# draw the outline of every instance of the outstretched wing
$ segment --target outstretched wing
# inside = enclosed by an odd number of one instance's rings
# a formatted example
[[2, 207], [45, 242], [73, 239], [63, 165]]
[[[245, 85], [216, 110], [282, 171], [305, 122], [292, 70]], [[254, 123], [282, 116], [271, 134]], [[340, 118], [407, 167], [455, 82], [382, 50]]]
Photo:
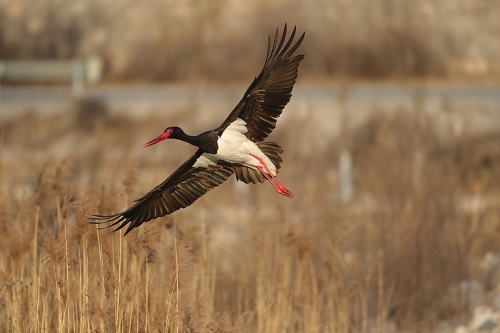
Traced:
[[187, 207], [211, 189], [223, 183], [234, 171], [233, 166], [220, 160], [216, 164], [208, 163], [199, 163], [199, 159], [204, 160], [203, 152], [200, 148], [193, 156], [184, 163], [170, 176], [163, 182], [139, 199], [137, 199], [135, 204], [126, 210], [120, 213], [112, 215], [95, 215], [90, 219], [90, 223], [95, 224], [110, 224], [102, 228], [117, 227], [112, 231], [116, 231], [128, 225], [125, 235], [135, 228], [146, 222], [156, 218], [170, 214], [179, 209]]
[[299, 63], [303, 59], [304, 55], [299, 55], [293, 56], [293, 54], [300, 45], [305, 35], [305, 31], [295, 44], [291, 46], [296, 32], [296, 28], [294, 28], [290, 37], [285, 45], [287, 26], [285, 24], [282, 36], [278, 43], [279, 34], [277, 28], [272, 48], [271, 47], [271, 41], [269, 36], [267, 54], [265, 63], [260, 73], [255, 79], [245, 93], [242, 99], [224, 122], [216, 131], [220, 135], [234, 121], [238, 118], [245, 120], [248, 131], [245, 134], [249, 139], [255, 142], [259, 142], [266, 138], [272, 131], [275, 128], [277, 119], [290, 99], [292, 90], [297, 77]]

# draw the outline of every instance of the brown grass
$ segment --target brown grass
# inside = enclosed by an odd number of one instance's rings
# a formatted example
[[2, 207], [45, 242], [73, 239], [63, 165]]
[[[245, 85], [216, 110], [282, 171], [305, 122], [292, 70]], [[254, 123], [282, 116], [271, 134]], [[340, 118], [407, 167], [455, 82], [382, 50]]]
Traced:
[[[102, 116], [84, 113], [87, 106], [96, 104], [85, 102], [64, 114], [42, 118], [33, 113], [1, 124], [0, 197], [0, 229], [3, 235], [0, 258], [0, 331], [37, 332], [389, 332], [393, 329], [418, 332], [430, 330], [438, 323], [467, 312], [468, 296], [454, 292], [462, 281], [478, 281], [486, 288], [491, 281], [479, 262], [487, 252], [498, 252], [500, 220], [499, 205], [484, 205], [468, 210], [467, 200], [472, 197], [485, 200], [499, 193], [499, 134], [443, 140], [418, 102], [413, 109], [374, 117], [323, 150], [311, 152], [297, 148], [303, 122], [291, 123], [287, 129], [272, 136], [286, 148], [285, 163], [279, 179], [293, 190], [296, 198], [290, 200], [277, 195], [269, 185], [235, 187], [232, 179], [185, 210], [144, 225], [126, 237], [94, 229], [86, 220], [91, 214], [117, 212], [169, 174], [185, 156], [174, 142], [144, 152], [137, 147], [152, 135], [151, 128], [174, 121], [167, 116], [133, 120], [111, 115], [101, 103]], [[346, 203], [339, 198], [339, 154], [344, 150], [351, 152], [355, 195]]]

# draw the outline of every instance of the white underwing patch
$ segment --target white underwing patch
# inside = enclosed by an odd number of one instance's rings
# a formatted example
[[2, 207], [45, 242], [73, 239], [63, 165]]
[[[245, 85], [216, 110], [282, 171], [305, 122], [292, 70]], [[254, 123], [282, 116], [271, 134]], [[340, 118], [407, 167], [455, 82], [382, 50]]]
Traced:
[[207, 167], [211, 165], [216, 165], [218, 160], [215, 156], [207, 153], [204, 153], [199, 157], [193, 165], [193, 168], [202, 167], [206, 168]]

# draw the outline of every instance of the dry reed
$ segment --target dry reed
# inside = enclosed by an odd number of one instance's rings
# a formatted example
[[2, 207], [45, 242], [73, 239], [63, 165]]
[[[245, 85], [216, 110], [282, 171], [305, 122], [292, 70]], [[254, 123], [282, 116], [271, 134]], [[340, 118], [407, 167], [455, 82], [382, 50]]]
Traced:
[[[100, 126], [86, 125], [87, 131], [78, 131], [77, 111], [58, 116], [19, 118], [2, 123], [0, 227], [4, 236], [0, 250], [0, 331], [22, 332], [388, 332], [394, 329], [417, 332], [467, 311], [468, 299], [450, 292], [463, 281], [483, 279], [477, 263], [486, 253], [498, 250], [499, 206], [487, 206], [473, 211], [464, 209], [463, 198], [498, 193], [499, 158], [498, 135], [442, 140], [417, 102], [414, 109], [373, 118], [356, 129], [344, 132], [345, 138], [319, 152], [298, 151], [293, 138], [280, 133], [280, 143], [288, 149], [281, 178], [297, 194], [293, 201], [279, 197], [268, 185], [246, 187], [246, 193], [229, 181], [185, 210], [144, 225], [124, 238], [85, 224], [91, 214], [117, 212], [171, 171], [182, 156], [169, 159], [154, 153], [140, 159], [130, 152], [129, 141], [134, 142], [154, 123], [169, 120], [152, 117], [127, 122], [128, 127], [108, 119], [106, 133]], [[355, 194], [348, 203], [340, 199], [338, 159], [343, 149], [352, 153]], [[60, 147], [62, 141], [78, 142], [78, 149]], [[290, 124], [290, 133], [301, 133], [297, 124]], [[316, 172], [309, 172], [311, 163], [317, 166]], [[56, 141], [52, 133], [61, 133]], [[27, 126], [31, 137], [25, 135]]]

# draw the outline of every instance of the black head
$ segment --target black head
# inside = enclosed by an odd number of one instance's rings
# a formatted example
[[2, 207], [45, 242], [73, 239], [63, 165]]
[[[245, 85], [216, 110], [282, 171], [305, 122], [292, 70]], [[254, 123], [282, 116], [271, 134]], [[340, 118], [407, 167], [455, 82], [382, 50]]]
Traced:
[[167, 139], [178, 139], [184, 133], [182, 129], [176, 126], [172, 126], [174, 127], [167, 127], [161, 135], [150, 141], [145, 144], [144, 147], [148, 147]]

